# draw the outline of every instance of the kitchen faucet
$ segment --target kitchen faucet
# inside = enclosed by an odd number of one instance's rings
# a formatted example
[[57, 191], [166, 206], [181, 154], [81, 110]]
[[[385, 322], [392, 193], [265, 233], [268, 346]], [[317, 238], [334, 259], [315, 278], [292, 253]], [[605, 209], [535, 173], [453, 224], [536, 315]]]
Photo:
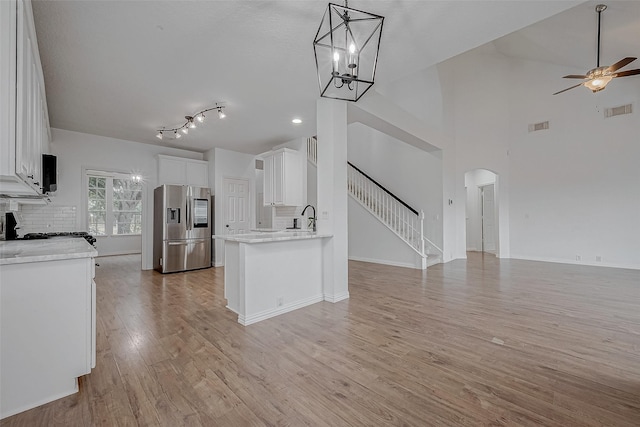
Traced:
[[301, 216], [304, 216], [304, 214], [307, 208], [311, 207], [313, 210], [313, 217], [310, 217], [311, 221], [312, 219], [312, 223], [313, 229], [312, 227], [313, 232], [316, 232], [316, 220], [317, 220], [316, 216], [316, 212], [315, 207], [309, 204], [310, 205], [305, 206], [301, 214]]

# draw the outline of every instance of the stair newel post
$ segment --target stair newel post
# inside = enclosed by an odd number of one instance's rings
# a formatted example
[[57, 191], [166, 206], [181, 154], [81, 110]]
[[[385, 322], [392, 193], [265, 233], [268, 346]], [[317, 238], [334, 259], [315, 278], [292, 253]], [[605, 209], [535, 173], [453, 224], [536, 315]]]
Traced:
[[426, 254], [425, 249], [424, 227], [424, 221], [425, 215], [423, 210], [421, 210], [420, 213], [420, 250], [423, 255]]

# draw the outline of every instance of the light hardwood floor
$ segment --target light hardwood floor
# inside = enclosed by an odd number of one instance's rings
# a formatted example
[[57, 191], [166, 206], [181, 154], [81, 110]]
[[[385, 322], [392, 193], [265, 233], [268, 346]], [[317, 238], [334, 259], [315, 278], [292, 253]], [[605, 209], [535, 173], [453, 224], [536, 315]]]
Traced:
[[416, 270], [350, 261], [350, 299], [337, 303], [320, 303], [246, 327], [237, 324], [235, 315], [224, 308], [222, 268], [166, 275], [139, 271], [140, 259], [135, 256], [102, 258], [96, 275], [98, 298], [97, 367], [81, 380], [81, 392], [1, 421], [2, 426], [181, 425], [198, 426], [382, 426], [386, 425], [439, 426], [521, 425], [540, 426], [640, 426], [640, 271], [505, 260], [470, 252], [469, 259], [431, 267], [427, 274]]

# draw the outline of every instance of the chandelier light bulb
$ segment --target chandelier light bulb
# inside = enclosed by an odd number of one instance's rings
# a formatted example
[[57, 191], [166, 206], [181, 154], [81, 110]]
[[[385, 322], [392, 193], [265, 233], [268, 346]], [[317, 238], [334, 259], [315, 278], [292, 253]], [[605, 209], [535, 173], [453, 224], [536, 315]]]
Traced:
[[163, 132], [161, 131], [160, 130], [156, 136], [158, 139], [162, 140], [163, 138]]

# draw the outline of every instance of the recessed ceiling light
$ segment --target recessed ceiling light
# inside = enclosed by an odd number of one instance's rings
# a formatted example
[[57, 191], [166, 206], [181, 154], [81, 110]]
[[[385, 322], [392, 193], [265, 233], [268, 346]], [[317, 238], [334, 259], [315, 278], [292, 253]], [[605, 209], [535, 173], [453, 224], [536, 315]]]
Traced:
[[298, 124], [302, 123], [302, 120], [298, 118], [294, 118], [292, 121], [292, 123], [297, 124]]

